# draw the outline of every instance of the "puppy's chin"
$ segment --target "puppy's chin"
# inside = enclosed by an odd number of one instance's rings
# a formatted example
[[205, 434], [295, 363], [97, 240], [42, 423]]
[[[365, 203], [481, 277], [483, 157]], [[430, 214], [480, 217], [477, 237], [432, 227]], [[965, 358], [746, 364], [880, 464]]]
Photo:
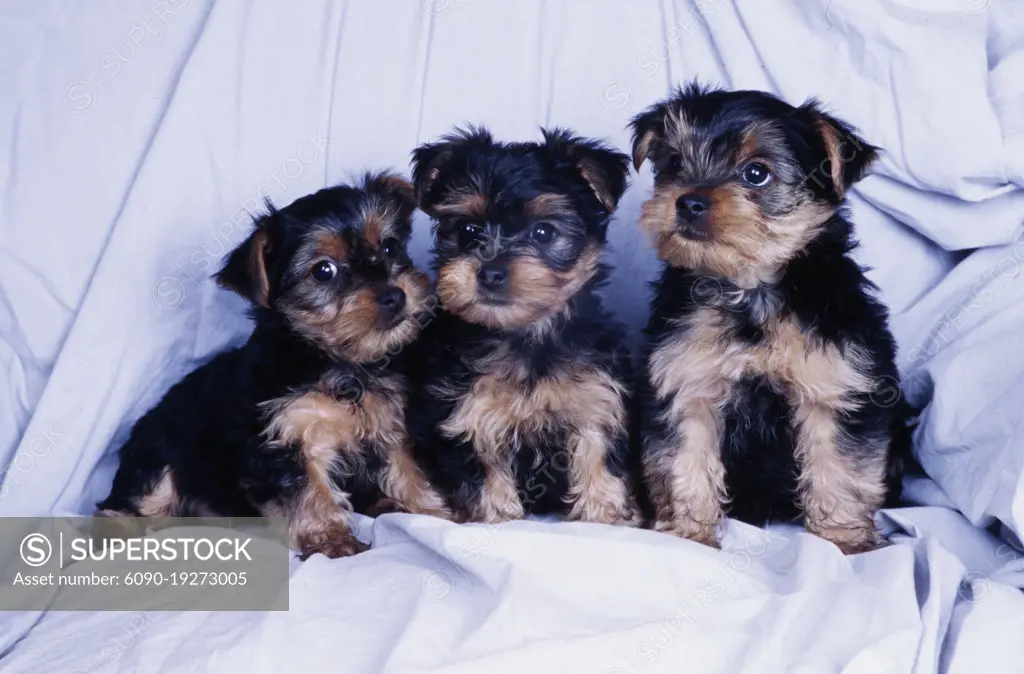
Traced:
[[548, 315], [553, 315], [565, 310], [565, 307], [552, 307], [550, 313], [530, 304], [507, 303], [497, 304], [478, 301], [473, 301], [458, 307], [450, 312], [468, 322], [482, 325], [492, 330], [505, 331], [515, 330], [529, 326], [541, 321]]
[[704, 216], [695, 220], [688, 220], [681, 217], [677, 217], [676, 228], [679, 235], [688, 240], [699, 242], [711, 242], [714, 232], [712, 218]]
[[567, 312], [570, 300], [598, 273], [600, 248], [595, 245], [585, 249], [574, 266], [567, 271], [553, 270], [536, 257], [515, 257], [509, 264], [509, 280], [507, 290], [499, 297], [486, 295], [476, 282], [481, 260], [474, 257], [461, 257], [445, 263], [438, 270], [437, 292], [441, 305], [449, 312], [468, 322], [482, 325], [492, 330], [506, 331], [526, 328], [540, 324], [552, 317]]
[[676, 200], [687, 191], [678, 185], [657, 186], [652, 197], [643, 205], [640, 225], [651, 237], [661, 259], [672, 266], [729, 279], [741, 287], [753, 287], [759, 284], [775, 282], [784, 266], [805, 248], [835, 212], [835, 206], [808, 199], [798, 203], [786, 213], [769, 217], [749, 198], [746, 190], [737, 185], [724, 185], [709, 192], [710, 206], [707, 214], [697, 223], [684, 223], [676, 213]]
[[417, 316], [408, 314], [393, 322], [390, 328], [369, 331], [363, 338], [354, 340], [342, 347], [343, 354], [353, 361], [367, 363], [381, 360], [390, 356], [396, 355], [403, 349], [417, 339], [423, 326]]

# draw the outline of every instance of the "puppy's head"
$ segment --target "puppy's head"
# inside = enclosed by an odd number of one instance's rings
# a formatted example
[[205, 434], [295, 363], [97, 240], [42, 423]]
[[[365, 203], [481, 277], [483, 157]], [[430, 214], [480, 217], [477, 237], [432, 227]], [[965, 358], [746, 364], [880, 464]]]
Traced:
[[512, 330], [537, 324], [566, 310], [573, 296], [595, 279], [601, 269], [600, 258], [608, 222], [627, 185], [628, 158], [596, 141], [578, 137], [565, 130], [544, 130], [542, 142], [498, 143], [484, 130], [472, 128], [455, 132], [436, 143], [421, 146], [413, 152], [413, 175], [421, 208], [435, 219], [435, 258], [438, 298], [447, 310], [465, 320], [496, 330]]
[[774, 280], [788, 261], [802, 251], [839, 207], [850, 187], [863, 177], [878, 150], [856, 135], [849, 125], [822, 112], [814, 100], [796, 108], [764, 92], [710, 90], [694, 84], [632, 119], [634, 167], [638, 170], [647, 159], [652, 163], [655, 181], [653, 196], [644, 204], [641, 225], [652, 237], [662, 259], [675, 266], [726, 277], [745, 287]]
[[413, 267], [405, 247], [411, 235], [411, 215], [416, 206], [412, 185], [394, 174], [367, 175], [358, 187], [336, 186], [299, 199], [281, 210], [272, 209], [258, 220], [251, 236], [230, 254], [222, 270], [216, 276], [218, 283], [251, 301], [255, 305], [282, 315], [295, 332], [333, 357], [356, 362], [372, 362], [400, 349], [418, 336], [424, 312], [432, 310], [428, 278]]

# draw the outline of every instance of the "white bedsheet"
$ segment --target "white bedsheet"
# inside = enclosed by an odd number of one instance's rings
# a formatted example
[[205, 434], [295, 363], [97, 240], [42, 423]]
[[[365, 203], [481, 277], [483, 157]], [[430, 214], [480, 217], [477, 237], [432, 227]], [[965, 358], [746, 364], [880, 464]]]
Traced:
[[[458, 526], [423, 516], [384, 516], [372, 527], [373, 550], [353, 558], [331, 561], [319, 556], [293, 567], [288, 613], [136, 613], [48, 614], [8, 657], [4, 672], [140, 673], [229, 672], [589, 672], [609, 674], [669, 672], [784, 672], [788, 674], [926, 672], [1014, 672], [1024, 659], [1019, 633], [1024, 626], [1024, 597], [991, 575], [1001, 563], [1000, 548], [954, 513], [899, 511], [898, 519], [918, 522], [920, 539], [897, 537], [895, 546], [849, 559], [810, 534], [731, 525], [721, 551], [655, 533], [587, 524], [523, 522], [499, 526]], [[973, 557], [972, 573], [932, 535], [957, 535]], [[950, 627], [956, 620], [961, 635], [970, 627], [975, 633], [965, 657], [948, 643], [960, 640]], [[974, 585], [960, 585], [965, 574]]]
[[[241, 239], [265, 195], [279, 204], [370, 167], [407, 166], [409, 149], [464, 121], [488, 124], [499, 138], [534, 138], [539, 124], [564, 124], [628, 148], [627, 119], [687, 78], [772, 90], [795, 103], [813, 94], [887, 151], [875, 174], [858, 188], [853, 203], [865, 261], [895, 313], [894, 326], [916, 403], [934, 398], [918, 437], [920, 458], [937, 483], [920, 484], [921, 507], [887, 515], [909, 534], [898, 546], [847, 560], [818, 539], [779, 533], [693, 622], [687, 619], [653, 661], [639, 651], [709, 579], [757, 534], [740, 524], [731, 529], [732, 550], [718, 553], [652, 533], [579, 525], [524, 523], [485, 529], [494, 545], [468, 558], [461, 551], [478, 531], [414, 517], [385, 517], [374, 528], [375, 551], [354, 559], [296, 564], [288, 615], [159, 615], [111, 663], [89, 664], [134, 616], [53, 614], [38, 616], [0, 617], [5, 671], [298, 671], [414, 671], [719, 671], [842, 672], [1015, 671], [1023, 609], [1012, 549], [971, 525], [1001, 523], [1008, 535], [1024, 526], [1020, 413], [1024, 402], [1019, 273], [1004, 263], [1024, 218], [1024, 5], [1008, 0], [712, 0], [671, 2], [433, 0], [249, 2], [241, 0], [99, 0], [85, 4], [0, 2], [0, 153], [0, 468], [0, 515], [86, 512], [110, 484], [111, 454], [136, 418], [188, 369], [246, 333], [241, 303], [207, 280], [222, 254]], [[611, 234], [616, 271], [607, 297], [634, 328], [646, 319], [646, 287], [657, 267], [634, 222], [651, 182], [646, 170], [625, 196]], [[429, 233], [420, 219], [414, 248], [423, 262]], [[445, 577], [455, 584], [449, 596], [436, 600]], [[984, 591], [961, 588], [966, 572]]]

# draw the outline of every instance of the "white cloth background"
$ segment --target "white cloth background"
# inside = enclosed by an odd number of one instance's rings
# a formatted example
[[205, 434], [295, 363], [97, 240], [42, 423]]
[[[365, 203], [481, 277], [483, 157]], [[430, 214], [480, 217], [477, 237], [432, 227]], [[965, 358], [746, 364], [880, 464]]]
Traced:
[[[354, 559], [295, 565], [289, 614], [255, 616], [182, 614], [151, 621], [114, 662], [88, 663], [132, 615], [57, 615], [0, 617], [4, 671], [197, 671], [204, 660], [210, 671], [308, 671], [678, 671], [854, 672], [1014, 671], [1024, 611], [1012, 549], [977, 527], [999, 524], [1008, 541], [1024, 531], [1024, 455], [1020, 432], [1024, 365], [1015, 340], [1024, 325], [1019, 268], [1024, 246], [1013, 246], [1024, 217], [1024, 4], [1010, 0], [676, 0], [522, 0], [266, 1], [161, 0], [0, 2], [0, 172], [0, 506], [0, 515], [86, 512], [109, 485], [115, 449], [133, 422], [182, 374], [246, 332], [241, 303], [207, 279], [225, 251], [242, 240], [265, 195], [279, 204], [370, 167], [407, 167], [409, 150], [462, 122], [486, 123], [500, 139], [536, 138], [538, 125], [565, 125], [628, 149], [627, 119], [689, 78], [773, 91], [794, 103], [812, 95], [887, 150], [874, 176], [863, 182], [852, 199], [863, 259], [891, 307], [910, 398], [930, 403], [918, 435], [918, 455], [933, 479], [912, 490], [926, 507], [891, 511], [885, 524], [905, 532], [898, 546], [847, 560], [819, 540], [785, 530], [730, 581], [697, 621], [687, 621], [654, 661], [637, 650], [690, 601], [715, 568], [744, 551], [753, 530], [736, 524], [726, 551], [718, 553], [648, 532], [534, 522], [487, 529], [494, 545], [469, 557], [460, 552], [477, 530], [414, 517], [385, 517], [372, 528], [375, 550]], [[607, 301], [633, 328], [643, 324], [656, 260], [634, 224], [651, 182], [646, 168], [627, 193], [611, 231], [613, 275]], [[425, 262], [429, 225], [419, 219], [414, 251]], [[456, 586], [437, 602], [447, 576]]]

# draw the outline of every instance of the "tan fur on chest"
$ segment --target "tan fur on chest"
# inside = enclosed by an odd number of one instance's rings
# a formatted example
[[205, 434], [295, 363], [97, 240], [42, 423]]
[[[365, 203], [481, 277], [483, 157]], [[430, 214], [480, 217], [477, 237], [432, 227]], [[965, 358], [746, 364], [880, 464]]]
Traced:
[[704, 307], [687, 319], [676, 336], [665, 343], [652, 354], [648, 365], [652, 383], [660, 397], [680, 400], [707, 399], [721, 403], [727, 398], [734, 383], [747, 376], [764, 376], [779, 390], [787, 393], [793, 403], [815, 403], [842, 410], [852, 404], [849, 398], [850, 393], [867, 391], [870, 385], [867, 359], [858, 348], [849, 345], [843, 353], [834, 345], [821, 343], [812, 333], [804, 332], [793, 319], [773, 320], [765, 327], [766, 339], [752, 346], [730, 336], [731, 316], [724, 311]]
[[640, 518], [625, 481], [609, 472], [607, 460], [615, 439], [625, 434], [624, 387], [603, 370], [578, 366], [531, 383], [521, 368], [509, 358], [495, 358], [486, 373], [478, 377], [457, 402], [454, 412], [439, 428], [444, 435], [471, 443], [484, 468], [485, 478], [479, 501], [470, 508], [469, 517], [476, 521], [495, 522], [523, 517], [526, 507], [518, 492], [513, 458], [518, 449], [560, 437], [568, 460], [569, 489], [564, 501], [570, 505], [568, 519], [635, 525]]
[[561, 427], [580, 429], [587, 428], [609, 430], [623, 426], [625, 413], [622, 402], [623, 387], [602, 370], [576, 370], [555, 378], [544, 378], [530, 386], [504, 372], [492, 372], [479, 377], [440, 429], [448, 436], [471, 441], [481, 451], [497, 451], [522, 441], [530, 441]]

